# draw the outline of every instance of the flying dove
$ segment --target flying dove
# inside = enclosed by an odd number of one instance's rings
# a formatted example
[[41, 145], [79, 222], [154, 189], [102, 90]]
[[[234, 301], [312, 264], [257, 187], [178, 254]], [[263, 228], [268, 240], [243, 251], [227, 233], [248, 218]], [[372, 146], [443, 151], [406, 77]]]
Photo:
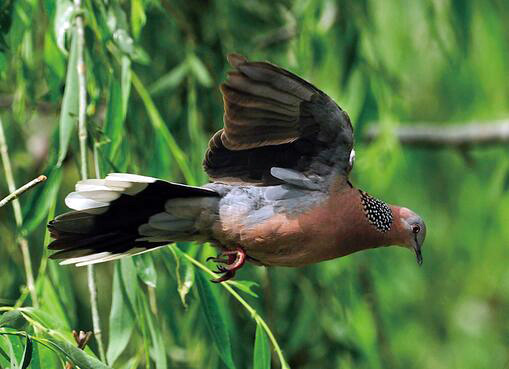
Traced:
[[220, 87], [224, 102], [224, 128], [215, 133], [210, 140], [203, 167], [212, 181], [201, 187], [188, 186], [155, 178], [131, 174], [112, 173], [104, 179], [91, 179], [78, 182], [75, 190], [66, 197], [66, 206], [75, 210], [56, 217], [48, 226], [54, 240], [48, 247], [57, 251], [50, 258], [64, 259], [61, 264], [87, 265], [111, 260], [152, 250], [173, 242], [186, 241], [209, 242], [219, 249], [219, 256], [211, 259], [218, 264], [219, 282], [231, 279], [247, 260], [259, 265], [296, 267], [344, 256], [359, 251], [382, 246], [397, 245], [414, 250], [418, 264], [422, 263], [421, 249], [426, 233], [426, 226], [420, 216], [407, 208], [387, 204], [354, 187], [348, 177], [354, 164], [353, 129], [348, 115], [330, 97], [308, 82], [288, 71], [268, 62], [252, 62], [237, 54], [229, 54], [228, 61], [234, 70], [229, 72], [227, 81]]

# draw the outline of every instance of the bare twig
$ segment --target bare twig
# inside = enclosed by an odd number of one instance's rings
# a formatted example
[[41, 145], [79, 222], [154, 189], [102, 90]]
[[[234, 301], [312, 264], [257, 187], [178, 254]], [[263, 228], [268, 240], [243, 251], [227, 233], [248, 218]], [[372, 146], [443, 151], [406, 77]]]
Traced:
[[[509, 120], [502, 120], [493, 122], [457, 124], [451, 125], [438, 125], [429, 123], [413, 124], [404, 124], [400, 125], [396, 128], [394, 133], [398, 140], [403, 144], [408, 145], [430, 147], [448, 147], [463, 148], [476, 145], [482, 145], [505, 144], [509, 143]], [[375, 140], [381, 134], [380, 125], [373, 125], [367, 131], [363, 138], [367, 141]]]
[[47, 178], [46, 176], [42, 175], [40, 175], [40, 176], [29, 182], [18, 189], [11, 193], [0, 201], [0, 208], [4, 206], [10, 202], [16, 199], [24, 193], [34, 187], [38, 184], [44, 182]]
[[101, 359], [105, 363], [107, 363], [106, 358], [104, 347], [102, 340], [102, 334], [100, 321], [98, 309], [98, 302], [96, 281], [95, 272], [93, 265], [88, 265], [87, 269], [88, 275], [88, 284], [90, 295], [90, 299], [92, 315], [93, 330], [95, 338], [96, 338]]
[[[18, 242], [22, 252], [23, 259], [26, 276], [27, 284], [31, 297], [33, 306], [38, 308], [38, 300], [36, 292], [33, 272], [29, 249], [27, 240], [23, 237], [19, 237]], [[8, 188], [11, 194], [16, 192], [16, 187], [11, 164], [8, 152], [8, 148], [3, 128], [2, 120], [0, 118], [0, 155], [1, 155], [5, 173], [5, 177], [7, 182]], [[16, 195], [12, 200], [7, 200], [6, 203], [12, 201], [15, 219], [17, 227], [21, 228], [23, 221], [21, 207]]]
[[[87, 94], [86, 87], [86, 69], [84, 57], [85, 38], [84, 37], [84, 20], [81, 11], [81, 0], [74, 0], [74, 4], [77, 11], [76, 22], [77, 52], [77, 67], [79, 90], [79, 109], [78, 114], [79, 136], [81, 167], [80, 166], [81, 179], [84, 180], [88, 178], [87, 154], [87, 138], [86, 115]], [[97, 289], [94, 268], [91, 264], [87, 267], [88, 277], [88, 284], [90, 295], [91, 310], [94, 336], [96, 337], [100, 357], [103, 362], [107, 363], [103, 344], [97, 299]]]

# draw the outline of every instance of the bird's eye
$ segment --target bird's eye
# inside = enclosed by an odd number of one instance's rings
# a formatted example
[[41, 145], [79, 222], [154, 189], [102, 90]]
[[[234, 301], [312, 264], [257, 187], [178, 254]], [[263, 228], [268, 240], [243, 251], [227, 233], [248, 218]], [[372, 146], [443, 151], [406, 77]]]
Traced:
[[412, 232], [416, 234], [420, 232], [421, 229], [419, 225], [416, 224], [412, 226]]

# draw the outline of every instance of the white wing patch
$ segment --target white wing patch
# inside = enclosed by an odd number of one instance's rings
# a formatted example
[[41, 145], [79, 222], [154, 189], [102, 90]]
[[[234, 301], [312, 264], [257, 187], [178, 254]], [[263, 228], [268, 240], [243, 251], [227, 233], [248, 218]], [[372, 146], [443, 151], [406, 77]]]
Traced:
[[71, 192], [65, 199], [65, 204], [70, 208], [76, 210], [84, 210], [100, 208], [104, 208], [108, 206], [108, 203], [96, 201], [87, 197], [83, 195], [79, 192]]
[[140, 175], [124, 173], [110, 173], [106, 178], [107, 182], [109, 180], [114, 181], [125, 182], [129, 183], [133, 182], [142, 183], [153, 183], [157, 181], [159, 179], [152, 177], [144, 176]]
[[132, 196], [144, 190], [150, 183], [154, 183], [158, 179], [151, 177], [147, 177], [133, 174], [111, 173], [104, 179], [92, 179], [80, 181], [75, 185], [75, 192], [70, 193], [65, 200], [66, 205], [72, 209], [85, 211], [104, 207], [103, 211], [106, 211], [106, 207], [113, 201], [117, 199], [123, 194], [131, 195]]

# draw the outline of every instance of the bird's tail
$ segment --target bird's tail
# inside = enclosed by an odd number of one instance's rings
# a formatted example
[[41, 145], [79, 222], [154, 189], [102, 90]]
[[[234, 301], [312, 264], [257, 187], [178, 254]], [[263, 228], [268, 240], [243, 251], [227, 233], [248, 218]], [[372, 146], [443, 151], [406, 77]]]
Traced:
[[219, 195], [213, 190], [173, 183], [150, 177], [130, 174], [112, 173], [104, 179], [94, 179], [81, 181], [76, 184], [76, 191], [69, 194], [65, 200], [67, 206], [75, 210], [56, 217], [48, 225], [51, 235], [55, 239], [48, 247], [53, 250], [59, 250], [50, 257], [64, 260], [61, 264], [87, 265], [117, 259], [125, 255], [132, 255], [146, 251], [177, 241], [205, 240], [217, 210]]

